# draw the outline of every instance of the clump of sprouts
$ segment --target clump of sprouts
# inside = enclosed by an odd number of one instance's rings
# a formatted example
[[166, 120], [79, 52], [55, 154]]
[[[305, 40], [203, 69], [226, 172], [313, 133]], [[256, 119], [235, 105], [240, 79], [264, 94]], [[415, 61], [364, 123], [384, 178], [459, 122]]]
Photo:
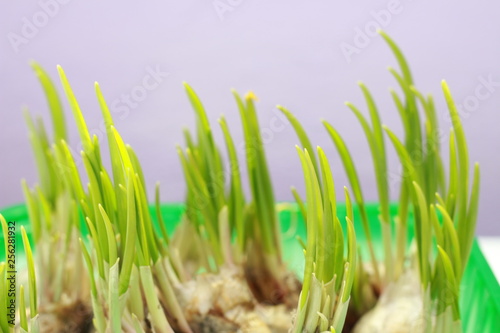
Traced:
[[[307, 232], [307, 243], [304, 250], [306, 259], [304, 274], [304, 282], [300, 297], [295, 320], [292, 332], [342, 332], [349, 305], [350, 295], [356, 269], [356, 240], [353, 223], [353, 215], [349, 192], [345, 188], [345, 193], [347, 216], [345, 217], [347, 228], [347, 255], [344, 257], [344, 236], [341, 224], [336, 211], [336, 197], [332, 174], [329, 163], [322, 149], [318, 147], [318, 153], [320, 164], [319, 169], [314, 157], [305, 149], [297, 148], [303, 169], [306, 186], [306, 199], [308, 204], [306, 216]], [[317, 172], [321, 171], [321, 176]]]
[[[224, 163], [219, 150], [215, 143], [206, 113], [199, 99], [191, 87], [185, 83], [187, 94], [196, 113], [196, 142], [189, 132], [185, 130], [186, 149], [177, 148], [183, 168], [188, 190], [186, 204], [186, 223], [190, 225], [180, 227], [195, 230], [196, 242], [209, 245], [200, 254], [206, 270], [216, 272], [224, 265], [239, 265], [243, 268], [246, 279], [256, 299], [260, 302], [294, 304], [300, 287], [298, 283], [293, 283], [282, 258], [279, 222], [277, 216], [275, 200], [254, 103], [255, 97], [253, 93], [248, 93], [243, 100], [237, 93], [233, 92], [240, 113], [245, 141], [246, 163], [251, 194], [251, 200], [246, 202], [242, 188], [241, 170], [234, 142], [230, 134], [228, 124], [223, 116], [218, 120], [225, 138], [227, 151], [229, 158], [229, 190], [226, 192]], [[231, 241], [233, 235], [235, 239], [234, 246]]]
[[[465, 136], [457, 110], [446, 82], [441, 83], [453, 126], [449, 138], [449, 162], [448, 185], [440, 151], [440, 133], [432, 96], [425, 97], [414, 87], [411, 72], [399, 48], [384, 32], [380, 33], [395, 55], [401, 69], [402, 75], [392, 68], [388, 69], [396, 79], [404, 95], [404, 100], [391, 88], [391, 94], [401, 118], [405, 134], [404, 143], [388, 128], [382, 125], [374, 100], [367, 87], [361, 82], [360, 86], [367, 103], [370, 121], [350, 102], [345, 103], [359, 120], [370, 147], [380, 203], [380, 228], [382, 232], [383, 252], [382, 259], [376, 257], [362, 191], [355, 165], [346, 144], [337, 130], [324, 119], [323, 123], [339, 153], [350, 183], [359, 211], [368, 249], [368, 259], [364, 265], [358, 265], [352, 292], [352, 306], [349, 315], [360, 321], [353, 331], [362, 333], [375, 331], [398, 332], [405, 326], [412, 332], [461, 332], [460, 314], [458, 304], [460, 283], [472, 246], [477, 215], [479, 188], [479, 165], [475, 164], [472, 185], [469, 181], [469, 161]], [[389, 177], [384, 139], [384, 130], [392, 143], [399, 157], [403, 170], [397, 216], [390, 215]], [[308, 149], [311, 145], [305, 131], [293, 114], [284, 107], [280, 107], [293, 126], [303, 146]], [[413, 207], [415, 247], [408, 248], [409, 213]], [[424, 111], [425, 120], [422, 128], [418, 102]]]

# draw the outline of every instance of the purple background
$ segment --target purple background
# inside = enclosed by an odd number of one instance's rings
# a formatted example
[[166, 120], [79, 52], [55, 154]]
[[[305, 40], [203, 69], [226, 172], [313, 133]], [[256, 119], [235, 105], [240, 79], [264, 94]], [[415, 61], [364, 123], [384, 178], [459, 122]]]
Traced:
[[[44, 66], [58, 84], [56, 64], [63, 66], [76, 94], [90, 130], [104, 139], [100, 125], [101, 118], [92, 82], [98, 81], [115, 114], [115, 122], [125, 141], [133, 146], [142, 161], [151, 200], [156, 180], [162, 182], [162, 201], [182, 201], [185, 190], [183, 176], [175, 149], [175, 144], [182, 143], [183, 126], [193, 127], [193, 114], [180, 82], [185, 80], [195, 88], [205, 104], [219, 143], [225, 149], [216, 120], [223, 113], [227, 118], [241, 154], [242, 135], [236, 108], [229, 89], [234, 87], [242, 93], [252, 89], [260, 99], [258, 108], [277, 200], [291, 200], [290, 186], [294, 184], [303, 194], [303, 177], [294, 146], [298, 141], [292, 128], [277, 115], [275, 104], [285, 105], [301, 120], [315, 144], [322, 145], [330, 159], [339, 191], [347, 182], [337, 154], [320, 121], [322, 117], [333, 123], [345, 138], [356, 161], [366, 198], [371, 201], [378, 199], [368, 147], [359, 124], [343, 104], [347, 99], [367, 112], [356, 81], [363, 80], [374, 94], [384, 122], [400, 134], [401, 124], [388, 92], [396, 84], [385, 67], [398, 65], [382, 38], [375, 36], [360, 37], [360, 32], [381, 25], [399, 44], [410, 63], [416, 83], [420, 90], [434, 95], [441, 125], [445, 131], [451, 126], [446, 117], [447, 111], [440, 89], [440, 80], [446, 78], [457, 102], [464, 108], [463, 120], [470, 147], [471, 161], [481, 162], [483, 179], [478, 227], [481, 235], [500, 234], [498, 215], [500, 152], [500, 36], [499, 3], [491, 1], [362, 1], [337, 3], [332, 1], [199, 0], [134, 2], [130, 1], [69, 1], [44, 0], [37, 2], [4, 2], [0, 14], [0, 207], [24, 201], [19, 180], [24, 177], [32, 186], [38, 178], [21, 110], [25, 107], [47, 120], [49, 115], [42, 91], [28, 64], [32, 58]], [[393, 175], [392, 197], [396, 199], [398, 162], [389, 144], [390, 171]], [[73, 151], [79, 151], [73, 117], [66, 107]], [[157, 84], [148, 76], [151, 70], [169, 74], [157, 78]], [[358, 49], [348, 57], [342, 50], [348, 44]], [[496, 83], [485, 86], [482, 82], [488, 79]], [[123, 99], [125, 95], [131, 95], [128, 106]]]

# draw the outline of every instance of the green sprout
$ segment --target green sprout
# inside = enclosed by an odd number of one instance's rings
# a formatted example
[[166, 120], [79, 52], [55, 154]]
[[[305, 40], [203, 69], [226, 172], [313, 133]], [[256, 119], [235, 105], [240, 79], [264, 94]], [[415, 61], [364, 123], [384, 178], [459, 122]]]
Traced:
[[[347, 230], [347, 256], [344, 258], [344, 234], [336, 212], [336, 200], [333, 179], [329, 163], [322, 149], [318, 147], [318, 154], [320, 163], [322, 186], [308, 150], [297, 148], [303, 169], [306, 186], [307, 210], [307, 242], [305, 251], [306, 261], [304, 273], [304, 280], [297, 311], [293, 332], [341, 332], [343, 327], [349, 304], [351, 290], [356, 269], [356, 239], [352, 222], [353, 216], [352, 210], [348, 209], [346, 218]], [[349, 194], [346, 189], [346, 200], [350, 206]]]
[[176, 324], [185, 332], [191, 332], [174, 294], [171, 279], [167, 277], [174, 274], [168, 255], [167, 242], [162, 241], [154, 231], [152, 219], [149, 213], [143, 173], [137, 157], [131, 147], [126, 145], [115, 128], [108, 108], [98, 84], [95, 85], [97, 97], [105, 120], [113, 172], [114, 185], [102, 163], [100, 147], [96, 136], [91, 140], [82, 114], [75, 97], [63, 70], [59, 67], [59, 73], [79, 130], [84, 149], [82, 156], [89, 180], [88, 193], [80, 203], [85, 214], [92, 251], [88, 251], [82, 239], [80, 243], [91, 279], [91, 294], [94, 313], [94, 325], [99, 332], [104, 332], [110, 329], [114, 331], [132, 327], [146, 329], [144, 309], [148, 310], [152, 326], [159, 332], [174, 332], [168, 321], [166, 312], [173, 317]]
[[[221, 117], [219, 121], [224, 137], [229, 159], [229, 191], [225, 187], [226, 172], [220, 152], [215, 143], [212, 132], [204, 107], [193, 89], [189, 85], [184, 84], [190, 101], [196, 114], [196, 142], [187, 130], [185, 134], [187, 149], [178, 148], [178, 152], [184, 172], [188, 190], [186, 205], [187, 217], [197, 231], [199, 243], [208, 242], [211, 255], [201, 262], [216, 264], [205, 268], [215, 272], [219, 270], [219, 266], [224, 263], [241, 264], [243, 256], [247, 258], [244, 264], [248, 279], [258, 300], [271, 300], [272, 292], [276, 295], [289, 293], [282, 281], [285, 268], [282, 258], [280, 233], [273, 190], [269, 173], [254, 102], [256, 98], [252, 92], [241, 98], [237, 92], [233, 92], [239, 111], [244, 134], [246, 159], [251, 195], [251, 201], [246, 203], [242, 188], [241, 172], [235, 145], [225, 118]], [[235, 238], [235, 247], [231, 243], [232, 234]], [[207, 252], [200, 254], [207, 256]]]
[[[453, 127], [450, 137], [450, 164], [448, 189], [440, 149], [439, 127], [432, 96], [424, 96], [415, 88], [409, 67], [400, 49], [384, 32], [379, 32], [395, 55], [403, 74], [389, 68], [403, 92], [404, 100], [392, 89], [391, 94], [401, 118], [405, 134], [404, 144], [390, 129], [382, 125], [374, 100], [366, 86], [359, 83], [368, 107], [370, 121], [351, 103], [346, 103], [360, 123], [370, 147], [379, 197], [382, 238], [384, 249], [383, 270], [379, 269], [360, 183], [354, 163], [346, 144], [337, 130], [328, 121], [322, 121], [339, 153], [357, 203], [368, 246], [371, 272], [367, 272], [365, 264], [358, 266], [353, 289], [353, 304], [359, 316], [375, 305], [377, 296], [372, 285], [383, 292], [389, 285], [394, 284], [408, 271], [407, 258], [414, 255], [408, 252], [407, 240], [409, 211], [413, 205], [415, 224], [415, 242], [418, 249], [415, 253], [426, 315], [438, 318], [429, 328], [434, 332], [449, 331], [460, 328], [460, 316], [458, 308], [458, 287], [469, 256], [473, 240], [477, 213], [479, 189], [479, 166], [475, 166], [471, 192], [469, 196], [469, 182], [468, 155], [465, 137], [458, 113], [446, 83], [442, 84]], [[392, 143], [400, 159], [403, 170], [397, 216], [393, 219], [389, 210], [389, 189], [384, 130]], [[282, 106], [278, 106], [292, 124], [303, 147], [310, 150], [312, 145], [305, 131], [293, 114]], [[418, 106], [419, 102], [426, 118], [422, 127]], [[311, 156], [311, 165], [318, 170], [315, 158]], [[303, 206], [302, 200], [294, 193], [299, 205]], [[437, 244], [433, 243], [433, 234]]]
[[[31, 232], [36, 250], [36, 257], [27, 260], [34, 260], [33, 264], [43, 269], [43, 274], [38, 275], [38, 291], [34, 289], [34, 285], [30, 285], [30, 299], [35, 301], [30, 306], [30, 315], [34, 317], [33, 313], [40, 313], [41, 318], [54, 315], [62, 322], [69, 323], [74, 320], [87, 320], [91, 317], [90, 308], [85, 305], [88, 299], [87, 278], [83, 274], [84, 266], [80, 251], [76, 245], [80, 231], [80, 217], [77, 203], [85, 197], [74, 159], [67, 143], [67, 133], [62, 106], [53, 83], [45, 71], [36, 62], [30, 63], [44, 90], [53, 121], [53, 135], [48, 134], [40, 118], [33, 119], [29, 112], [25, 109], [24, 114], [28, 128], [28, 132], [39, 174], [40, 184], [30, 189], [25, 180], [21, 181], [31, 224]], [[59, 310], [67, 306], [78, 308], [83, 305], [83, 310], [79, 316], [58, 317]], [[57, 324], [53, 324], [44, 319], [39, 329], [58, 329]], [[36, 308], [36, 298], [40, 299], [40, 307]], [[22, 326], [27, 327], [24, 321]], [[25, 311], [20, 309], [21, 314]]]
[[[426, 197], [425, 193], [419, 183], [437, 187], [437, 185], [421, 179], [411, 158], [408, 151], [395, 135], [387, 127], [386, 130], [413, 184], [412, 200], [415, 207], [415, 233], [418, 251], [418, 265], [423, 291], [426, 295], [430, 287], [430, 299], [437, 304], [436, 313], [438, 320], [434, 327], [436, 332], [453, 331], [460, 328], [460, 315], [458, 305], [459, 289], [460, 281], [470, 254], [477, 216], [480, 172], [478, 163], [475, 165], [471, 191], [469, 197], [469, 177], [467, 144], [459, 116], [447, 84], [443, 80], [442, 87], [453, 124], [454, 129], [450, 133], [450, 179], [449, 190], [446, 196], [438, 192], [432, 197]], [[434, 230], [439, 255], [434, 259], [434, 266], [432, 270], [429, 259], [432, 251], [431, 237]], [[430, 174], [433, 169], [427, 168], [425, 173]], [[428, 135], [426, 140], [431, 140]]]

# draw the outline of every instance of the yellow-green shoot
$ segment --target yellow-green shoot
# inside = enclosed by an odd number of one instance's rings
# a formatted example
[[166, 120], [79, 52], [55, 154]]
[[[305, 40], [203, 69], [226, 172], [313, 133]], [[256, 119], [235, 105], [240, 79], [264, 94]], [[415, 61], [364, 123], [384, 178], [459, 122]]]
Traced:
[[[242, 263], [243, 257], [248, 258], [244, 263], [250, 284], [254, 286], [253, 290], [258, 300], [271, 300], [271, 293], [280, 294], [284, 293], [282, 279], [285, 268], [282, 260], [280, 232], [276, 210], [276, 205], [255, 106], [256, 97], [251, 92], [243, 98], [233, 90], [241, 119], [245, 145], [245, 157], [248, 174], [248, 179], [251, 195], [250, 201], [246, 202], [243, 193], [240, 166], [235, 145], [225, 118], [221, 117], [219, 121], [225, 141], [229, 160], [229, 171], [225, 170], [221, 154], [215, 142], [206, 112], [199, 98], [191, 87], [185, 83], [186, 91], [196, 114], [196, 137], [193, 139], [189, 132], [185, 132], [186, 150], [178, 149], [188, 189], [186, 202], [188, 219], [194, 224], [199, 239], [204, 239], [209, 246], [210, 251], [200, 255], [211, 253], [210, 258], [205, 258], [201, 261], [209, 264], [211, 259], [214, 264], [206, 268], [217, 271], [221, 264]], [[225, 188], [226, 172], [230, 179], [229, 190]], [[262, 276], [272, 277], [272, 282], [263, 280]], [[233, 245], [231, 234], [235, 240]]]
[[[353, 222], [353, 216], [349, 193], [345, 190], [347, 213], [345, 218], [347, 227], [347, 242], [345, 240], [344, 233], [339, 219], [337, 215], [335, 189], [330, 165], [322, 149], [318, 147], [319, 167], [315, 167], [313, 161], [307, 149], [303, 150], [297, 147], [303, 170], [306, 187], [307, 213], [307, 242], [304, 250], [306, 259], [305, 265], [303, 286], [300, 297], [296, 316], [292, 332], [341, 332], [344, 324], [349, 305], [350, 295], [356, 269], [357, 250]], [[347, 251], [345, 255], [344, 243], [347, 243]], [[321, 175], [317, 173], [316, 168], [321, 171]]]

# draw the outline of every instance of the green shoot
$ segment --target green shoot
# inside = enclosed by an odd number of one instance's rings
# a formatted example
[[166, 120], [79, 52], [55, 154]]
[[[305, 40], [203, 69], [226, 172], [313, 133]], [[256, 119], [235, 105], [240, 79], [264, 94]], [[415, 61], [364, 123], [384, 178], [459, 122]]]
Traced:
[[[431, 97], [426, 100], [415, 88], [411, 89], [426, 110], [427, 120], [426, 149], [422, 158], [423, 163], [417, 163], [411, 157], [408, 149], [387, 127], [385, 129], [397, 152], [409, 181], [413, 183], [414, 190], [411, 196], [415, 210], [415, 235], [417, 246], [417, 257], [423, 294], [428, 295], [430, 289], [430, 301], [437, 305], [434, 314], [437, 319], [433, 327], [433, 332], [460, 330], [460, 317], [458, 302], [460, 281], [469, 256], [476, 222], [479, 190], [479, 166], [475, 166], [471, 192], [469, 197], [469, 179], [467, 146], [461, 122], [450, 92], [444, 80], [442, 86], [454, 128], [450, 133], [450, 158], [449, 186], [445, 195], [444, 174], [436, 135], [437, 125]], [[434, 260], [433, 270], [431, 270], [432, 234], [437, 238], [438, 255]], [[424, 188], [419, 184], [425, 184]]]
[[77, 126], [83, 146], [85, 152], [88, 154], [93, 150], [93, 144], [90, 136], [84, 119], [78, 103], [64, 72], [61, 66], [58, 66], [57, 68], [61, 82], [77, 124]]
[[[301, 143], [302, 147], [312, 154], [314, 151], [313, 146], [305, 130], [299, 121], [289, 110], [282, 106], [278, 104], [277, 108], [284, 113], [288, 120], [292, 125]], [[316, 173], [319, 174], [319, 171], [316, 159], [313, 154], [312, 158], [312, 162]]]
[[170, 242], [170, 238], [168, 234], [166, 228], [165, 224], [166, 225], [161, 213], [161, 209], [160, 190], [160, 185], [161, 184], [157, 183], [155, 189], [155, 201], [156, 215], [161, 231], [164, 240], [165, 240], [167, 247]]
[[379, 197], [381, 214], [380, 216], [384, 247], [385, 279], [385, 285], [394, 279], [394, 262], [392, 250], [391, 223], [391, 218], [389, 212], [389, 189], [387, 179], [387, 165], [384, 140], [382, 133], [382, 128], [377, 109], [370, 93], [364, 84], [359, 83], [368, 106], [371, 120], [372, 126], [355, 106], [348, 102], [346, 104], [356, 116], [361, 124], [367, 140], [369, 144], [376, 178]]
[[355, 199], [358, 205], [364, 230], [368, 245], [370, 257], [372, 264], [375, 277], [375, 281], [379, 284], [381, 283], [377, 260], [375, 254], [371, 233], [369, 226], [368, 215], [366, 211], [363, 195], [358, 175], [353, 161], [349, 151], [343, 139], [334, 128], [327, 121], [323, 120], [323, 124], [335, 145], [340, 156], [350, 183]]
[[32, 67], [41, 84], [45, 94], [52, 117], [54, 132], [54, 141], [59, 142], [63, 140], [67, 142], [67, 131], [65, 123], [65, 119], [63, 110], [62, 105], [57, 92], [56, 88], [48, 75], [45, 71], [39, 64], [35, 62], [31, 62]]
[[[44, 191], [31, 191], [23, 184], [31, 217], [34, 222], [35, 238], [39, 240], [36, 253], [44, 253], [43, 247], [53, 243], [46, 242], [51, 232], [62, 232], [65, 236], [63, 240], [65, 251], [52, 251], [63, 253], [63, 262], [68, 258], [73, 260], [73, 254], [67, 254], [70, 242], [76, 234], [72, 229], [78, 226], [78, 202], [87, 223], [91, 250], [80, 240], [80, 246], [90, 279], [90, 293], [94, 317], [94, 324], [98, 332], [119, 331], [124, 327], [137, 327], [139, 319], [142, 329], [146, 328], [144, 310], [141, 290], [155, 290], [154, 282], [160, 276], [164, 277], [176, 273], [164, 271], [166, 266], [154, 264], [161, 261], [159, 245], [163, 243], [154, 232], [147, 204], [144, 179], [139, 162], [133, 150], [125, 144], [114, 127], [108, 108], [97, 84], [96, 92], [104, 117], [108, 134], [113, 173], [112, 179], [102, 164], [98, 137], [91, 137], [74, 94], [62, 68], [58, 67], [62, 83], [74, 115], [83, 145], [82, 159], [89, 179], [88, 193], [85, 193], [73, 158], [65, 141], [65, 131], [62, 113], [55, 89], [47, 75], [38, 65], [34, 67], [40, 77], [52, 110], [56, 141], [51, 147], [42, 125], [37, 125], [27, 116], [28, 125], [34, 142], [42, 142], [39, 146], [34, 146], [40, 170], [49, 170], [40, 174], [49, 180]], [[168, 332], [173, 330], [165, 330], [169, 325], [163, 307], [173, 316], [178, 326], [186, 332], [190, 331], [173, 293], [166, 297], [148, 292], [145, 299], [152, 320], [151, 324], [160, 332]], [[31, 314], [36, 314], [36, 290], [30, 282]], [[66, 270], [58, 267], [54, 281], [58, 282]], [[49, 256], [41, 265], [52, 267], [55, 260]], [[171, 282], [163, 278], [160, 290], [164, 291]], [[62, 177], [48, 177], [54, 170], [61, 171]], [[52, 224], [53, 215], [66, 223]], [[27, 250], [29, 262], [33, 261], [31, 252]], [[79, 253], [76, 257], [76, 263], [82, 260]], [[53, 295], [62, 295], [59, 289]], [[168, 243], [166, 231], [162, 233]], [[47, 197], [45, 193], [50, 193], [51, 197]], [[33, 274], [29, 270], [30, 280]], [[160, 305], [160, 298], [164, 304]]]
[[25, 230], [22, 225], [21, 230], [24, 248], [25, 250], [28, 267], [28, 274], [30, 302], [31, 316], [35, 316], [37, 313], [37, 294], [36, 281], [35, 268], [33, 256], [30, 244]]
[[[273, 191], [254, 103], [256, 98], [251, 92], [243, 98], [233, 91], [241, 118], [245, 142], [246, 162], [252, 199], [247, 204], [243, 193], [240, 166], [235, 145], [225, 118], [221, 117], [219, 121], [225, 142], [229, 160], [229, 173], [230, 184], [227, 192], [225, 186], [225, 173], [220, 152], [215, 143], [207, 115], [200, 100], [192, 88], [185, 83], [185, 87], [196, 116], [196, 138], [192, 137], [188, 131], [185, 132], [186, 150], [177, 148], [187, 185], [186, 216], [197, 232], [197, 242], [209, 244], [209, 250], [200, 254], [207, 269], [216, 272], [223, 263], [235, 263], [244, 264], [247, 277], [258, 300], [270, 299], [272, 293], [285, 294], [283, 279], [284, 268], [281, 256], [281, 245], [280, 234]], [[235, 236], [235, 252], [231, 239]], [[242, 262], [245, 253], [247, 260]], [[268, 280], [270, 275], [272, 282]]]
[[24, 286], [22, 285], [20, 286], [19, 299], [19, 304], [20, 324], [21, 328], [25, 331], [28, 331], [28, 323], [26, 313], [26, 308], [24, 290]]
[[[343, 327], [349, 303], [351, 290], [354, 280], [357, 256], [355, 235], [352, 220], [352, 211], [348, 210], [346, 219], [347, 227], [347, 257], [344, 256], [344, 234], [339, 220], [336, 215], [336, 203], [333, 179], [330, 166], [322, 149], [318, 147], [319, 162], [323, 184], [320, 185], [320, 175], [316, 174], [312, 159], [307, 149], [303, 150], [297, 147], [303, 170], [306, 185], [307, 209], [307, 242], [305, 252], [306, 260], [304, 274], [304, 282], [297, 310], [297, 316], [292, 331], [297, 332], [333, 331], [340, 332]], [[350, 199], [346, 190], [346, 201], [350, 207]]]
[[220, 117], [219, 123], [223, 132], [229, 158], [230, 162], [230, 167], [231, 179], [228, 203], [230, 221], [234, 222], [234, 227], [240, 252], [243, 253], [245, 249], [244, 211], [245, 201], [244, 195], [243, 193], [240, 172], [240, 167], [233, 139], [232, 138], [226, 121], [224, 117]]
[[243, 101], [237, 93], [233, 91], [240, 113], [245, 140], [247, 168], [249, 177], [249, 182], [252, 195], [252, 200], [250, 204], [253, 206], [257, 219], [257, 227], [261, 238], [264, 253], [276, 257], [279, 263], [281, 260], [281, 248], [279, 227], [277, 217], [275, 210], [275, 202], [273, 190], [265, 156], [264, 147], [261, 136], [256, 112], [254, 102], [257, 98], [252, 92], [248, 93]]

